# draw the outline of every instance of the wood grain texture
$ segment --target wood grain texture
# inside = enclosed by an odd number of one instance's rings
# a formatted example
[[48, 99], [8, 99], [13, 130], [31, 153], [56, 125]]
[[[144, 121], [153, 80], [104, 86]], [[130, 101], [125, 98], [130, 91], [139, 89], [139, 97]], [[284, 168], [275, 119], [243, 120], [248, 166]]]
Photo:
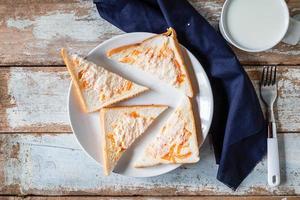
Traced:
[[[27, 67], [7, 67], [5, 68], [0, 68], [0, 132], [71, 132], [67, 112], [67, 99], [70, 81], [70, 78], [65, 68], [61, 67], [35, 67], [31, 68]], [[300, 67], [296, 66], [282, 66], [278, 68], [278, 83], [279, 95], [275, 107], [275, 111], [279, 132], [300, 132]], [[258, 85], [261, 73], [261, 67], [256, 67], [252, 66], [246, 68], [249, 75], [255, 86], [258, 92]]]
[[281, 164], [282, 184], [278, 187], [272, 188], [267, 186], [267, 169], [266, 160], [264, 160], [256, 166], [252, 173], [243, 182], [236, 192], [231, 191], [228, 187], [219, 182], [216, 178], [217, 166], [215, 162], [212, 148], [207, 139], [201, 150], [201, 159], [199, 163], [194, 165], [186, 165], [175, 170], [167, 174], [156, 177], [148, 178], [134, 178], [126, 177], [115, 174], [105, 177], [102, 172], [101, 166], [99, 165], [82, 151], [73, 135], [67, 134], [45, 134], [41, 135], [40, 134], [4, 134], [0, 135], [1, 146], [0, 179], [0, 194], [27, 195], [152, 195], [156, 196], [165, 195], [271, 195], [300, 195], [300, 161], [298, 156], [300, 152], [299, 146], [300, 138], [300, 134], [281, 134], [279, 137], [279, 148]]
[[[101, 167], [83, 152], [71, 133], [67, 113], [67, 96], [70, 80], [58, 52], [61, 47], [68, 47], [72, 50], [84, 55], [101, 42], [123, 32], [119, 30], [100, 18], [91, 0], [22, 0], [16, 1], [0, 0], [0, 66], [16, 66], [17, 67], [0, 67], [0, 133], [10, 133], [0, 135], [0, 195], [18, 195], [16, 196], [0, 196], [0, 200], [17, 200], [26, 199], [30, 200], [57, 199], [68, 200], [74, 195], [75, 199], [121, 199], [125, 197], [94, 197], [94, 195], [127, 195], [126, 199], [132, 199], [132, 195], [152, 195], [157, 197], [146, 197], [138, 196], [134, 199], [183, 199], [190, 200], [200, 198], [206, 200], [236, 199], [247, 200], [268, 200], [272, 199], [289, 200], [300, 199], [300, 197], [283, 196], [277, 197], [272, 195], [300, 195], [300, 161], [299, 157], [300, 129], [300, 45], [290, 46], [281, 43], [271, 50], [260, 53], [246, 53], [233, 48], [242, 63], [248, 65], [279, 64], [296, 66], [280, 66], [278, 76], [279, 95], [275, 110], [279, 131], [286, 133], [279, 136], [279, 140], [282, 180], [282, 184], [277, 188], [269, 188], [266, 181], [267, 165], [265, 160], [258, 165], [235, 193], [216, 180], [217, 167], [215, 163], [212, 148], [207, 139], [201, 150], [201, 161], [195, 165], [187, 165], [162, 176], [142, 179], [138, 178], [129, 178], [114, 174], [109, 177], [103, 176]], [[190, 0], [193, 5], [216, 29], [224, 0]], [[247, 66], [246, 69], [257, 90], [261, 67]], [[300, 12], [300, 0], [287, 0], [292, 15]], [[171, 195], [218, 195], [202, 197], [160, 197]], [[68, 195], [64, 197], [27, 196], [30, 195]], [[247, 196], [249, 195], [270, 195], [272, 196]], [[245, 197], [232, 195], [247, 195]], [[32, 65], [41, 67], [27, 67]]]
[[9, 131], [24, 132], [32, 131], [41, 132], [46, 131], [50, 128], [52, 132], [63, 131], [71, 132], [67, 115], [67, 97], [70, 81], [69, 76], [65, 68], [54, 67], [46, 68], [30, 68], [26, 69], [16, 67], [18, 68], [1, 68], [0, 71], [0, 96], [0, 132], [11, 132]]
[[[61, 47], [68, 47], [72, 50], [84, 55], [101, 42], [116, 35], [123, 33], [107, 22], [100, 18], [92, 1], [93, 0], [69, 0], [65, 1], [53, 0], [20, 0], [16, 3], [9, 0], [2, 0], [0, 3], [0, 39], [1, 43], [0, 54], [0, 65], [61, 65], [62, 61], [59, 56], [58, 52]], [[271, 50], [260, 53], [245, 53], [234, 48], [234, 50], [243, 64], [288, 64], [293, 65], [300, 64], [300, 45], [292, 46], [280, 44]], [[216, 28], [219, 20], [222, 5], [225, 0], [191, 0], [192, 5]], [[296, 0], [287, 0], [291, 14], [300, 13], [300, 1]]]
[[0, 200], [91, 200], [96, 200], [94, 199], [101, 200], [132, 200], [130, 199], [137, 200], [179, 200], [177, 199], [184, 200], [237, 200], [299, 200], [300, 197], [294, 196], [243, 196], [245, 197], [239, 196], [232, 196], [228, 197], [224, 196], [220, 197], [216, 196], [197, 196], [199, 197], [191, 196], [184, 196], [162, 197], [144, 197], [140, 196], [124, 197], [117, 197], [119, 196], [109, 197], [92, 196], [86, 197], [88, 196], [81, 196], [55, 197], [47, 196], [49, 197], [41, 196], [36, 196], [18, 197], [14, 197], [0, 196]]

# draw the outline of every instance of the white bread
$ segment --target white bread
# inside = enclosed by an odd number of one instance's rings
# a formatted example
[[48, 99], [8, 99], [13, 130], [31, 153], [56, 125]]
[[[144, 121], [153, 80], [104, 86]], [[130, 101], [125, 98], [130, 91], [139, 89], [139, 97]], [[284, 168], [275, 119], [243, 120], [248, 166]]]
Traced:
[[177, 40], [175, 29], [169, 28], [165, 33], [154, 36], [147, 39], [139, 43], [127, 45], [112, 49], [107, 52], [108, 57], [119, 62], [128, 64], [139, 68], [156, 76], [163, 81], [170, 85], [171, 85], [180, 90], [188, 96], [193, 98], [193, 92], [190, 79], [184, 61], [181, 50], [181, 48]]
[[75, 87], [83, 108], [85, 112], [91, 112], [96, 111], [105, 106], [127, 99], [147, 90], [149, 88], [144, 87], [125, 79], [118, 75], [108, 71], [102, 67], [90, 62], [83, 58], [77, 55], [69, 55], [65, 49], [61, 49], [61, 54], [74, 83]]
[[143, 134], [150, 125], [167, 107], [162, 105], [142, 105], [138, 106], [132, 106], [116, 107], [104, 108], [100, 110], [100, 120], [102, 131], [103, 162], [104, 175], [109, 175], [122, 155], [133, 143], [141, 134]]
[[156, 165], [160, 164], [179, 163], [194, 163], [199, 161], [199, 149], [196, 132], [195, 123], [190, 99], [185, 96], [181, 103], [171, 115], [161, 130], [156, 136], [153, 141], [148, 144], [144, 151], [142, 155], [133, 166], [138, 167], [147, 167]]

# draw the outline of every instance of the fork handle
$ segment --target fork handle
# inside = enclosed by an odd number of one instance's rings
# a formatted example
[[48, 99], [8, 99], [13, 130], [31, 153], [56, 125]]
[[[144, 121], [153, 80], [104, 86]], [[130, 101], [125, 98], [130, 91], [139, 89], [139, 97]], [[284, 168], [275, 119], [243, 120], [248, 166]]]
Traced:
[[280, 172], [279, 161], [278, 144], [276, 130], [276, 126], [275, 122], [269, 122], [268, 131], [267, 147], [268, 157], [268, 184], [271, 186], [278, 186], [280, 183]]

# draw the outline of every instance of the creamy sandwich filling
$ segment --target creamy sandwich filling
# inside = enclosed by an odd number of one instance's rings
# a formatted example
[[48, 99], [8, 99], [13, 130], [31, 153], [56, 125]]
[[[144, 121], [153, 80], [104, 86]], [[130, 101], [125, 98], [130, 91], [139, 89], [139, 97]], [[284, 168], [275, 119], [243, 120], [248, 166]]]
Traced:
[[[120, 48], [120, 49], [112, 52], [107, 56], [116, 56], [119, 62], [130, 64], [133, 64], [146, 71], [159, 76], [159, 78], [168, 82], [175, 86], [179, 87], [185, 80], [186, 76], [183, 72], [182, 68], [178, 60], [174, 51], [175, 47], [174, 41], [170, 38], [166, 36], [160, 36], [162, 37], [153, 38], [140, 44], [129, 47]], [[158, 75], [157, 68], [159, 68], [160, 72]]]
[[190, 130], [189, 131], [187, 127], [187, 123], [183, 120], [181, 111], [177, 110], [173, 116], [168, 122], [162, 129], [160, 133], [156, 137], [155, 142], [148, 146], [146, 153], [150, 156], [156, 159], [160, 159], [174, 163], [180, 160], [188, 159], [192, 154], [189, 143], [192, 134]]
[[77, 77], [79, 81], [80, 87], [87, 93], [92, 92], [98, 95], [98, 101], [104, 101], [116, 95], [119, 95], [127, 91], [131, 90], [133, 86], [133, 82], [124, 79], [118, 76], [113, 74], [102, 68], [92, 63], [88, 62], [82, 58], [76, 55], [73, 55], [72, 59], [74, 63], [74, 66], [78, 66], [75, 69]]
[[114, 156], [113, 160], [118, 160], [122, 153], [123, 152], [128, 148], [139, 135], [145, 131], [145, 127], [147, 127], [147, 125], [153, 121], [153, 117], [146, 117], [135, 111], [132, 112], [124, 113], [118, 116], [117, 120], [111, 124], [112, 127], [112, 131], [107, 134], [107, 137], [110, 142], [111, 146], [111, 147], [115, 153], [115, 158]]

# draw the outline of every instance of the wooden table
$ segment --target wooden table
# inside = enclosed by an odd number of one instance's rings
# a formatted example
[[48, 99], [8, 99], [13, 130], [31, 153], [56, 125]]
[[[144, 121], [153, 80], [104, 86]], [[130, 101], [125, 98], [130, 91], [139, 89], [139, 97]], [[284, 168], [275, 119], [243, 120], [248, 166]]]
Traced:
[[[0, 144], [0, 199], [18, 199], [25, 196], [31, 199], [50, 199], [50, 195], [71, 197], [75, 196], [79, 199], [85, 199], [89, 196], [139, 196], [205, 195], [207, 200], [214, 199], [280, 199], [284, 197], [273, 197], [277, 195], [290, 196], [286, 199], [300, 199], [292, 196], [300, 195], [300, 45], [294, 46], [280, 44], [271, 50], [260, 53], [247, 53], [234, 49], [257, 89], [262, 66], [267, 65], [278, 65], [279, 89], [279, 95], [275, 110], [279, 134], [279, 143], [282, 179], [282, 184], [276, 188], [267, 187], [266, 167], [266, 160], [261, 161], [254, 170], [246, 179], [235, 193], [216, 180], [217, 167], [214, 160], [213, 151], [208, 139], [201, 150], [202, 161], [197, 164], [182, 167], [170, 173], [155, 178], [131, 178], [115, 175], [104, 177], [99, 165], [85, 154], [78, 145], [70, 129], [67, 112], [67, 95], [70, 82], [70, 78], [59, 55], [59, 48], [64, 47], [69, 47], [75, 51], [85, 54], [98, 44], [103, 41], [122, 32], [100, 18], [91, 0], [20, 0], [16, 1], [6, 0], [0, 0]], [[192, 0], [191, 2], [209, 21], [213, 26], [217, 27], [223, 0]], [[288, 0], [288, 4], [292, 14], [300, 13], [300, 0]], [[183, 199], [193, 199], [196, 197], [186, 197]], [[136, 197], [141, 200], [147, 197]], [[244, 197], [234, 195], [245, 195]]]

